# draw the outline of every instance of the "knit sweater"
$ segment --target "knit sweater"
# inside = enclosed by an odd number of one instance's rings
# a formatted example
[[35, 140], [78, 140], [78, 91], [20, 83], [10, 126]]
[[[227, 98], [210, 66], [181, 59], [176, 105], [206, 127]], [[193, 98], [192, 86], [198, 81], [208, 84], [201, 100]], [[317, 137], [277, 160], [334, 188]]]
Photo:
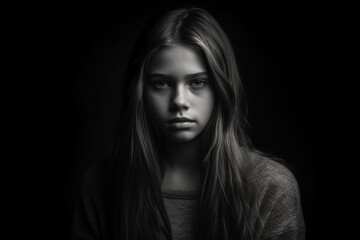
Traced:
[[[249, 176], [249, 180], [255, 184], [256, 194], [256, 203], [259, 208], [261, 220], [264, 225], [260, 234], [262, 239], [291, 240], [301, 240], [305, 239], [305, 225], [302, 213], [299, 188], [296, 180], [293, 174], [283, 165], [268, 158], [256, 154], [252, 154], [252, 166]], [[90, 169], [84, 176], [82, 183], [82, 188], [76, 203], [74, 210], [72, 229], [73, 240], [77, 239], [90, 240], [101, 240], [105, 239], [106, 231], [106, 219], [102, 198], [102, 194], [99, 188], [99, 172], [95, 169]], [[172, 191], [168, 189], [162, 189], [164, 202], [171, 226], [174, 240], [189, 240], [194, 239], [199, 228], [199, 214], [200, 192], [194, 191], [189, 192], [185, 191]]]

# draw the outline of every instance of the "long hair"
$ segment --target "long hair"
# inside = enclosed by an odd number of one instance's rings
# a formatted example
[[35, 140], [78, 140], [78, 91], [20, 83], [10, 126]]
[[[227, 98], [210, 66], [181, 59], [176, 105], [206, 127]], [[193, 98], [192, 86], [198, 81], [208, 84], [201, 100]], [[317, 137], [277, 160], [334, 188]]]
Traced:
[[251, 144], [245, 132], [246, 124], [246, 106], [243, 89], [231, 44], [225, 33], [215, 19], [207, 11], [197, 8], [174, 10], [150, 23], [138, 40], [126, 76], [121, 136], [113, 156], [115, 166], [113, 191], [115, 195], [113, 205], [116, 210], [113, 217], [114, 222], [114, 234], [116, 239], [172, 239], [171, 226], [163, 203], [161, 188], [161, 182], [164, 174], [162, 165], [159, 161], [158, 155], [161, 150], [161, 139], [147, 115], [143, 97], [144, 81], [152, 60], [158, 51], [164, 48], [183, 44], [193, 47], [202, 57], [206, 65], [213, 83], [216, 101], [211, 117], [202, 135], [205, 152], [203, 160], [202, 175], [203, 187], [200, 200], [200, 239], [257, 239], [257, 233], [254, 222], [258, 220], [258, 214], [256, 206], [252, 206], [254, 196], [252, 186], [248, 179], [247, 165], [250, 160], [249, 151]]

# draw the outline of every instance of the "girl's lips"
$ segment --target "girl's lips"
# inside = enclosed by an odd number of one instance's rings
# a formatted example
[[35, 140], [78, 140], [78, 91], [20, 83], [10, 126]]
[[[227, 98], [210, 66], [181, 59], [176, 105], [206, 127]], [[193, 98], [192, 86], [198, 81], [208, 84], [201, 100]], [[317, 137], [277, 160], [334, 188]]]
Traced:
[[195, 125], [195, 122], [193, 121], [185, 121], [181, 122], [173, 122], [168, 124], [172, 127], [170, 128], [177, 129], [182, 129], [189, 128]]
[[194, 122], [193, 120], [185, 117], [176, 117], [174, 118], [169, 120], [168, 123], [170, 124], [178, 122]]

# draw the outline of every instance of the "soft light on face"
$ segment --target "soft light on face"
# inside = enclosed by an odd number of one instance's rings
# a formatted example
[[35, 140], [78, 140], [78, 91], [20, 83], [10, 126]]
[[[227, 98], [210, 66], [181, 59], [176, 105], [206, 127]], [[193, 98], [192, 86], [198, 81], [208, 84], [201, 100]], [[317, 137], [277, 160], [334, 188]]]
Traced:
[[157, 129], [170, 140], [176, 142], [184, 142], [193, 140], [203, 131], [209, 120], [214, 106], [214, 94], [206, 68], [200, 56], [195, 50], [190, 47], [182, 45], [176, 45], [178, 46], [166, 48], [158, 52], [151, 63], [149, 73], [146, 77], [144, 88], [144, 99], [148, 115], [151, 119]]

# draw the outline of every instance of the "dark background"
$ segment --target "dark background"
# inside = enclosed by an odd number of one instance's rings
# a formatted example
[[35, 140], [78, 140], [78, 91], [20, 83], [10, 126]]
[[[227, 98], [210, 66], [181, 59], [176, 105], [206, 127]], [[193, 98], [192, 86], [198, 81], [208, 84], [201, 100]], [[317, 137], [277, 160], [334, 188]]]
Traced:
[[[1, 10], [1, 167], [1, 235], [10, 234], [12, 239], [33, 235], [37, 239], [67, 239], [71, 215], [71, 205], [79, 174], [92, 162], [99, 161], [111, 155], [119, 113], [121, 83], [129, 55], [136, 39], [145, 23], [159, 10], [180, 6], [176, 3], [159, 2], [151, 4], [134, 3], [125, 5], [88, 4], [76, 5], [59, 3], [3, 6]], [[328, 64], [336, 52], [333, 46], [337, 23], [337, 14], [328, 14], [322, 5], [281, 4], [277, 5], [245, 4], [233, 4], [220, 1], [216, 4], [194, 4], [210, 11], [224, 28], [233, 44], [240, 67], [240, 73], [245, 85], [249, 106], [250, 134], [256, 147], [285, 159], [292, 168], [300, 186], [304, 215], [307, 227], [307, 239], [321, 239], [347, 232], [341, 226], [335, 199], [345, 191], [337, 180], [342, 175], [341, 170], [334, 172], [339, 155], [334, 150], [339, 147], [334, 140], [338, 133], [334, 125], [340, 110], [333, 91], [337, 86], [334, 65]]]

